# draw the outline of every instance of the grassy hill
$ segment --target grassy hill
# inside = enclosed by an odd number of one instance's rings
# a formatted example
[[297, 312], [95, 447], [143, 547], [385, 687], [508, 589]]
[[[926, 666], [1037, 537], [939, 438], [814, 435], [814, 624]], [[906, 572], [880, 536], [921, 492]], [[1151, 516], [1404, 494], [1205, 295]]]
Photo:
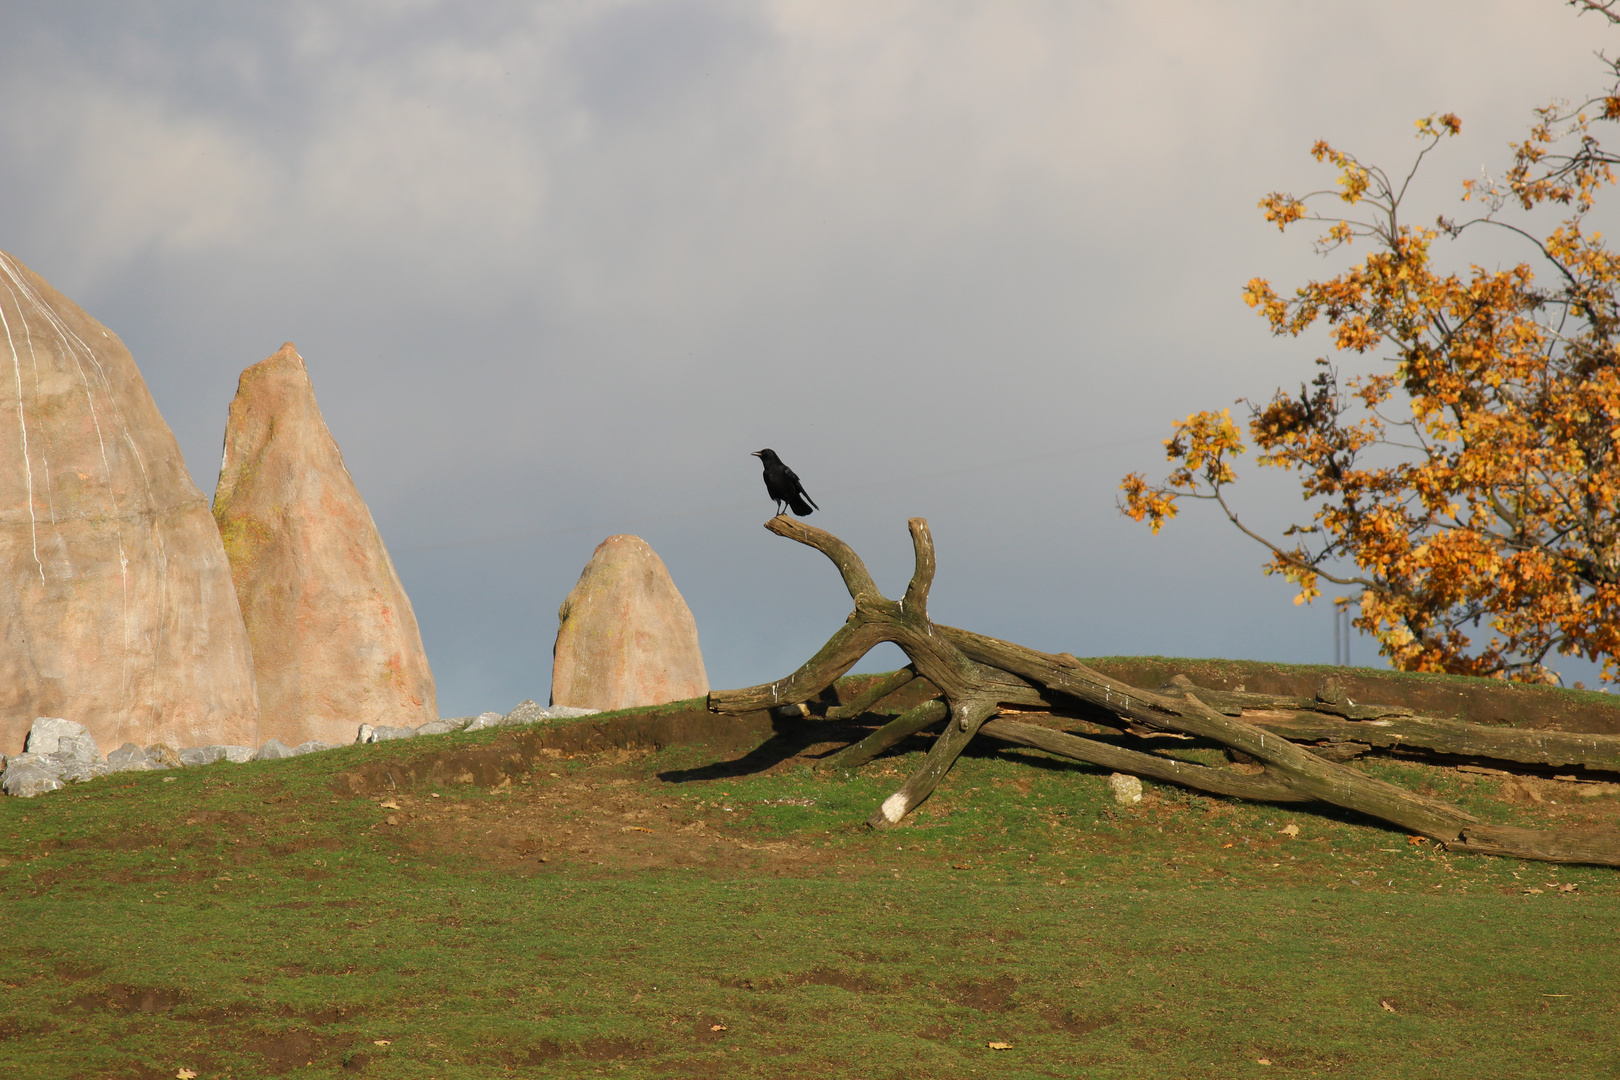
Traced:
[[[1282, 1074], [1470, 1078], [1525, 1068], [1592, 1076], [1612, 1070], [1612, 1018], [1620, 1007], [1620, 878], [1614, 871], [1452, 855], [1345, 812], [1242, 804], [1150, 784], [1141, 805], [1116, 806], [1100, 773], [1033, 752], [977, 744], [905, 828], [873, 834], [858, 824], [916, 763], [924, 738], [852, 776], [817, 776], [808, 766], [840, 733], [801, 723], [735, 724], [677, 708], [573, 722], [550, 733], [507, 730], [362, 746], [277, 762], [113, 776], [32, 800], [0, 800], [0, 912], [9, 931], [0, 955], [0, 1060], [27, 1077], [245, 1077], [340, 1073], [376, 1077], [1220, 1077]], [[1359, 767], [1455, 801], [1488, 821], [1614, 827], [1620, 787], [1467, 772], [1383, 759]]]

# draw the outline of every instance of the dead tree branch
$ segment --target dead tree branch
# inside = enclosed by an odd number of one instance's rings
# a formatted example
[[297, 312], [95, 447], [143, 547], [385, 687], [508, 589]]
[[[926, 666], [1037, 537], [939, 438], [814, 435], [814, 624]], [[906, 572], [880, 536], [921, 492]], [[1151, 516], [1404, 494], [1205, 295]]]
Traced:
[[[1408, 710], [1332, 700], [1331, 693], [1314, 701], [1207, 691], [1181, 679], [1156, 692], [1115, 681], [1066, 654], [1051, 654], [930, 621], [926, 608], [936, 566], [933, 542], [924, 518], [910, 519], [916, 567], [901, 601], [882, 596], [857, 553], [832, 534], [781, 515], [766, 524], [769, 531], [819, 550], [838, 567], [855, 609], [817, 654], [791, 675], [770, 684], [710, 694], [709, 709], [728, 714], [806, 702], [821, 693], [878, 643], [893, 642], [909, 656], [911, 665], [836, 712], [847, 717], [921, 677], [938, 689], [938, 699], [922, 703], [829, 760], [830, 767], [855, 767], [931, 724], [946, 722], [920, 767], [871, 815], [870, 826], [894, 826], [926, 798], [977, 734], [1208, 793], [1275, 802], [1319, 801], [1364, 813], [1462, 850], [1552, 861], [1620, 865], [1620, 835], [1551, 832], [1487, 825], [1451, 804], [1376, 779], [1300, 746], [1294, 738], [1471, 748], [1469, 754], [1498, 750], [1522, 755], [1508, 760], [1587, 764], [1599, 768], [1620, 767], [1620, 738], [1505, 731], [1410, 715]], [[1166, 755], [1129, 749], [998, 716], [1008, 706], [1043, 708], [1058, 714], [1099, 710], [1122, 725], [1210, 740], [1263, 764], [1259, 776], [1182, 761]]]

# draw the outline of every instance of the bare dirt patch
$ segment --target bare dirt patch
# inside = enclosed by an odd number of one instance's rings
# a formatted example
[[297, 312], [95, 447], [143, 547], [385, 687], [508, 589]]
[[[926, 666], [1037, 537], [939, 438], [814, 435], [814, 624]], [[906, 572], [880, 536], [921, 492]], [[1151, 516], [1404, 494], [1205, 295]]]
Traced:
[[278, 843], [266, 845], [266, 851], [273, 856], [282, 857], [310, 850], [336, 850], [342, 845], [338, 839], [330, 837], [302, 837]]
[[1071, 1010], [1062, 1010], [1052, 1009], [1047, 1014], [1047, 1019], [1054, 1028], [1079, 1036], [1086, 1035], [1118, 1022], [1119, 1018], [1117, 1014], [1107, 1013], [1092, 1015], [1084, 1015]]
[[628, 1039], [601, 1037], [578, 1042], [562, 1043], [552, 1040], [543, 1040], [521, 1052], [502, 1055], [508, 1065], [540, 1065], [565, 1058], [574, 1058], [597, 1061], [608, 1061], [646, 1057], [652, 1052], [644, 1043]]
[[1007, 975], [991, 980], [981, 980], [960, 984], [948, 991], [948, 996], [958, 1004], [981, 1011], [992, 1012], [1005, 1011], [1012, 1006], [1012, 997], [1017, 985], [1016, 981]]
[[315, 1026], [322, 1027], [346, 1021], [363, 1014], [364, 1010], [357, 1006], [332, 1006], [327, 1008], [300, 1012], [284, 1007], [279, 1014], [286, 1018], [296, 1016]]
[[692, 1027], [692, 1034], [699, 1043], [708, 1043], [722, 1041], [726, 1036], [730, 1027], [722, 1020], [714, 1016], [704, 1016], [695, 1021]]
[[740, 807], [698, 806], [657, 783], [624, 777], [623, 754], [601, 755], [583, 770], [573, 770], [567, 778], [539, 774], [512, 785], [496, 800], [467, 800], [416, 792], [395, 794], [387, 800], [396, 804], [389, 814], [398, 824], [382, 826], [403, 851], [420, 858], [447, 853], [470, 855], [521, 873], [544, 874], [582, 865], [631, 870], [689, 867], [789, 870], [824, 861], [819, 849], [805, 842], [749, 840], [734, 827]]
[[[451, 853], [476, 857], [519, 873], [544, 874], [584, 866], [621, 870], [701, 868], [790, 873], [833, 862], [817, 842], [751, 839], [740, 825], [752, 808], [728, 799], [709, 782], [784, 770], [805, 764], [869, 729], [857, 728], [843, 740], [828, 742], [825, 723], [808, 732], [803, 722], [790, 724], [762, 745], [697, 768], [654, 774], [646, 761], [657, 745], [603, 745], [603, 736], [575, 736], [582, 746], [574, 751], [553, 745], [563, 733], [505, 735], [489, 747], [449, 749], [396, 762], [373, 762], [333, 778], [332, 790], [371, 799], [382, 812], [372, 831], [397, 843], [401, 852], [421, 859]], [[728, 729], [733, 740], [740, 738], [734, 718], [707, 716], [701, 724]], [[499, 798], [463, 798], [477, 787]], [[742, 731], [758, 739], [758, 723]]]
[[[148, 872], [118, 870], [108, 872], [102, 875], [104, 880], [118, 884], [147, 884], [154, 883], [175, 886], [191, 884], [207, 880], [212, 876], [212, 871], [198, 870], [163, 870]], [[69, 876], [66, 872], [57, 874], [48, 884], [52, 884]], [[36, 875], [35, 882], [39, 885], [41, 875]], [[85, 874], [81, 871], [72, 876], [81, 877]]]
[[56, 964], [54, 971], [57, 977], [67, 982], [80, 981], [91, 978], [101, 973], [104, 968], [100, 966], [88, 965], [69, 962]]
[[131, 1062], [118, 1068], [113, 1072], [102, 1074], [110, 1080], [168, 1080], [175, 1075], [175, 1070], [166, 1070], [158, 1068], [139, 1062]]
[[823, 966], [804, 973], [792, 981], [800, 985], [818, 985], [831, 986], [855, 993], [872, 993], [883, 989], [876, 981], [862, 974], [847, 972]]
[[279, 1074], [310, 1065], [352, 1041], [348, 1036], [328, 1037], [300, 1029], [273, 1034], [263, 1034], [246, 1040], [243, 1045], [246, 1049], [263, 1057], [267, 1073]]
[[108, 1010], [123, 1013], [160, 1013], [171, 1009], [183, 1001], [183, 995], [180, 991], [168, 988], [130, 986], [123, 984], [115, 984], [105, 989], [78, 995], [68, 1001], [60, 1012]]
[[26, 1024], [12, 1017], [0, 1017], [0, 1041], [4, 1041], [25, 1038], [32, 1038], [51, 1033], [57, 1030], [57, 1025], [47, 1022], [32, 1024]]

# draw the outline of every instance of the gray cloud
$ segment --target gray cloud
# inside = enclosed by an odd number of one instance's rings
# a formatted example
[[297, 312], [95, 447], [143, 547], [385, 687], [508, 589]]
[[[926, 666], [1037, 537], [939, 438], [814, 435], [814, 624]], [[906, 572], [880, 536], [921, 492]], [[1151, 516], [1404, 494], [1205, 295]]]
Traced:
[[[1264, 192], [1328, 180], [1304, 151], [1323, 136], [1376, 160], [1406, 161], [1414, 117], [1445, 108], [1462, 113], [1466, 132], [1431, 163], [1423, 215], [1453, 208], [1459, 178], [1501, 163], [1537, 103], [1596, 85], [1591, 50], [1613, 35], [1551, 3], [1155, 5], [581, 3], [577, 4], [126, 5], [25, 7], [0, 45], [0, 242], [125, 337], [206, 490], [237, 372], [292, 338], [307, 358], [323, 407], [411, 591], [448, 713], [545, 696], [556, 607], [596, 543], [611, 531], [639, 532], [663, 555], [696, 614], [717, 685], [770, 679], [806, 657], [847, 612], [830, 567], [758, 528], [770, 511], [748, 451], [774, 445], [826, 509], [815, 520], [852, 541], [891, 586], [907, 576], [906, 516], [928, 515], [941, 548], [938, 617], [1030, 643], [1080, 652], [1161, 652], [1327, 660], [1330, 617], [1255, 573], [1260, 553], [1196, 507], [1157, 539], [1114, 513], [1114, 484], [1130, 468], [1155, 473], [1169, 419], [1296, 381], [1317, 345], [1271, 341], [1238, 294], [1256, 273], [1286, 284], [1328, 271], [1299, 236], [1278, 237], [1253, 207]], [[1245, 495], [1260, 522], [1281, 523], [1300, 509], [1287, 484], [1269, 480]]]

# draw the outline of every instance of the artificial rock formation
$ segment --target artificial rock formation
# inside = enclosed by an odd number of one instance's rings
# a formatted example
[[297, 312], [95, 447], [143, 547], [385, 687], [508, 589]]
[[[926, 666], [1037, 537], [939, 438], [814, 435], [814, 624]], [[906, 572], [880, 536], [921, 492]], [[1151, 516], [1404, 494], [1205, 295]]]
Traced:
[[0, 252], [0, 752], [17, 753], [37, 716], [62, 717], [83, 724], [103, 752], [127, 742], [184, 744], [257, 742], [257, 707], [249, 648], [223, 549], [200, 493], [129, 352], [116, 336], [14, 258]]
[[225, 546], [252, 649], [260, 703], [260, 735], [294, 747], [311, 739], [338, 745], [352, 742], [360, 724], [412, 727], [438, 718], [434, 685], [412, 608], [367, 508], [320, 413], [305, 365], [291, 342], [243, 372], [229, 413], [222, 464], [213, 510]]
[[600, 543], [559, 612], [560, 625], [555, 647], [551, 702], [555, 705], [604, 710], [659, 704], [704, 695], [709, 691], [694, 618], [657, 554], [640, 537], [618, 534]]

